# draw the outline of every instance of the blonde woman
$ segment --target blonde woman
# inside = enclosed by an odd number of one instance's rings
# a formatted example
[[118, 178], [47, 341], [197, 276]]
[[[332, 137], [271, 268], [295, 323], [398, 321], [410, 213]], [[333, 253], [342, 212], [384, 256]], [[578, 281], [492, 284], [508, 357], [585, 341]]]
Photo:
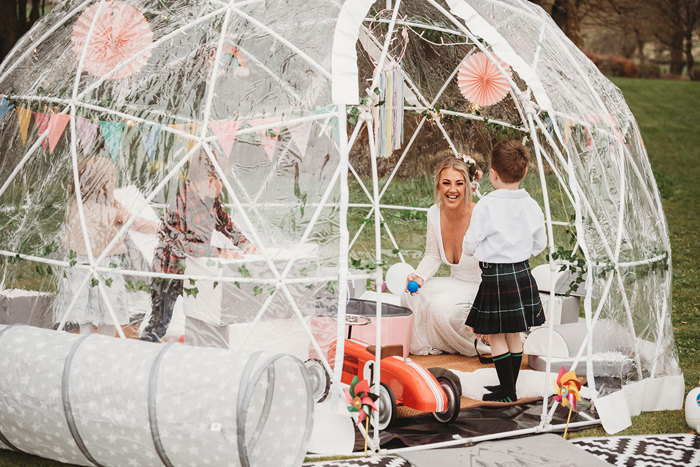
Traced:
[[[412, 310], [414, 314], [411, 353], [419, 355], [447, 353], [453, 353], [471, 356], [476, 355], [475, 336], [464, 324], [481, 281], [481, 272], [476, 258], [462, 252], [463, 239], [470, 223], [472, 211], [475, 205], [472, 199], [475, 183], [482, 175], [473, 159], [465, 156], [457, 157], [449, 156], [438, 164], [435, 173], [435, 204], [428, 209], [427, 217], [426, 251], [415, 272], [407, 277], [407, 281], [415, 280], [420, 286], [417, 292], [403, 295], [402, 304]], [[442, 263], [449, 265], [452, 272], [449, 277], [433, 277]], [[478, 349], [481, 353], [489, 351], [488, 347]]]

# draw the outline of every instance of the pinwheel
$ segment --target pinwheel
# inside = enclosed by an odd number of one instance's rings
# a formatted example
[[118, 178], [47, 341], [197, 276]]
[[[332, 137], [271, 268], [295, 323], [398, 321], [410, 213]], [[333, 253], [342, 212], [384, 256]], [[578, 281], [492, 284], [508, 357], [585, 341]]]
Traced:
[[568, 371], [562, 366], [554, 385], [556, 394], [554, 398], [556, 401], [561, 403], [562, 407], [566, 407], [567, 404], [570, 405], [564, 436], [565, 439], [568, 431], [568, 426], [572, 411], [576, 409], [576, 400], [580, 401], [581, 399], [579, 392], [582, 386], [576, 377], [575, 370]]
[[355, 375], [352, 381], [350, 387], [345, 389], [346, 401], [349, 405], [347, 409], [351, 412], [357, 412], [359, 413], [356, 425], [360, 425], [366, 418], [365, 437], [365, 455], [367, 450], [367, 442], [369, 430], [369, 418], [372, 410], [378, 411], [374, 403], [378, 399], [378, 395], [372, 394], [367, 380], [361, 380]]

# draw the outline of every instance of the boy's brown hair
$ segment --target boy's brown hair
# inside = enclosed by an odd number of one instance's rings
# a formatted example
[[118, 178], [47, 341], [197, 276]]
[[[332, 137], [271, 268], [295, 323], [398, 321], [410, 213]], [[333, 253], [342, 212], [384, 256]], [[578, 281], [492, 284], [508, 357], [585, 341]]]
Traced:
[[523, 144], [516, 140], [508, 140], [497, 143], [491, 151], [490, 158], [490, 162], [491, 168], [495, 170], [502, 181], [506, 183], [515, 183], [521, 181], [525, 176], [529, 160], [529, 151]]

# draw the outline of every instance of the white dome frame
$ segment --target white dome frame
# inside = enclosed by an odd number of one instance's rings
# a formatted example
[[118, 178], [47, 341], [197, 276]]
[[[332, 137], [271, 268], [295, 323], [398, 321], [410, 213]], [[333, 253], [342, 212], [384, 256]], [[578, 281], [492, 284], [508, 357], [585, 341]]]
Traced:
[[[381, 230], [383, 226], [394, 247], [399, 245], [381, 214], [382, 209], [423, 210], [427, 209], [381, 204], [382, 198], [428, 118], [424, 115], [380, 193], [376, 151], [370, 114], [365, 109], [351, 135], [347, 134], [347, 107], [359, 103], [356, 43], [373, 0], [348, 0], [341, 7], [334, 34], [331, 70], [326, 69], [297, 46], [238, 7], [260, 1], [227, 2], [212, 0], [219, 8], [191, 23], [190, 28], [216, 15], [224, 15], [222, 32], [226, 31], [232, 14], [244, 18], [256, 27], [273, 36], [330, 82], [335, 111], [246, 128], [238, 133], [243, 134], [310, 121], [327, 123], [332, 117], [338, 120], [340, 162], [300, 241], [306, 241], [338, 183], [340, 191], [339, 202], [340, 244], [338, 275], [295, 278], [288, 277], [298, 254], [280, 271], [268, 253], [244, 207], [253, 208], [259, 197], [239, 199], [234, 188], [242, 186], [234, 171], [232, 184], [216, 160], [209, 145], [217, 139], [207, 132], [215, 86], [207, 86], [204, 117], [197, 135], [166, 126], [162, 130], [195, 143], [145, 199], [150, 202], [201, 147], [207, 152], [246, 228], [261, 252], [274, 277], [270, 279], [215, 278], [224, 281], [267, 283], [277, 288], [256, 315], [253, 326], [259, 321], [278, 290], [285, 296], [319, 355], [323, 354], [287, 285], [297, 283], [318, 283], [337, 279], [341, 285], [353, 278], [372, 278], [380, 285], [384, 276], [380, 265], [373, 274], [350, 275], [348, 268], [348, 254], [363, 228], [364, 223], [351, 241], [347, 225], [348, 207], [371, 208], [366, 217], [374, 216], [375, 260], [381, 264]], [[510, 93], [523, 122], [528, 122], [525, 131], [506, 122], [486, 119], [492, 123], [520, 130], [533, 141], [544, 198], [544, 210], [547, 227], [550, 271], [555, 272], [561, 265], [550, 256], [555, 250], [553, 226], [571, 224], [552, 217], [544, 170], [545, 163], [550, 167], [576, 212], [575, 229], [584, 233], [583, 217], [591, 221], [604, 248], [606, 258], [613, 266], [612, 273], [606, 281], [597, 307], [593, 309], [592, 288], [587, 289], [584, 305], [588, 335], [577, 352], [573, 366], [585, 356], [594, 402], [597, 396], [592, 361], [592, 331], [615, 284], [622, 297], [622, 305], [636, 346], [634, 358], [639, 380], [659, 380], [673, 391], [678, 392], [678, 376], [658, 376], [657, 359], [653, 364], [648, 377], [644, 377], [633, 322], [633, 312], [621, 274], [625, 269], [670, 260], [670, 256], [657, 255], [632, 261], [621, 261], [626, 203], [619, 203], [617, 233], [614, 243], [609, 242], [594, 208], [586, 198], [564, 140], [565, 130], [552, 118], [553, 136], [539, 112], [571, 120], [586, 128], [594, 126], [591, 122], [557, 111], [536, 71], [540, 48], [536, 51], [534, 64], [524, 61], [497, 28], [465, 0], [447, 0], [449, 12], [434, 0], [425, 0], [453, 25], [449, 32], [469, 39], [503, 72], [495, 54], [511, 66], [529, 88], [522, 91], [510, 77]], [[80, 101], [110, 76], [103, 77], [84, 90], [78, 88], [87, 50], [85, 46], [79, 61], [71, 98], [24, 95], [10, 96], [17, 99], [64, 106], [62, 112], [70, 114], [70, 148], [76, 192], [80, 192], [77, 167], [78, 154], [75, 118], [78, 107], [100, 112], [138, 123], [153, 123], [143, 117]], [[642, 171], [649, 172], [648, 162], [642, 168], [615, 135], [611, 133], [620, 159], [621, 198], [625, 193], [626, 167], [631, 167], [634, 176], [645, 189], [646, 202], [656, 210], [664, 237], [661, 241], [670, 253], [668, 232], [657, 188], [650, 191]], [[486, 120], [478, 115], [445, 110], [435, 113], [433, 107], [456, 73], [456, 69], [431, 103], [407, 77], [405, 83], [415, 100], [407, 109], [429, 112], [452, 150], [458, 152], [438, 116], [449, 115], [476, 120]], [[347, 157], [364, 126], [367, 131], [370, 144], [373, 183], [370, 191], [363, 183]], [[539, 30], [540, 46], [545, 36], [562, 33], [532, 5], [523, 0], [497, 0], [499, 7], [515, 9], [541, 23]], [[90, 278], [116, 270], [97, 266], [137, 217], [135, 213], [123, 226], [102, 254], [95, 257], [87, 240], [86, 245], [90, 264], [73, 266], [90, 270], [80, 287], [86, 287]], [[443, 443], [438, 446], [458, 445], [474, 441], [561, 429], [550, 424], [556, 404], [550, 408], [545, 396], [539, 426], [515, 432]], [[338, 287], [338, 344], [332, 380], [339, 382], [342, 365], [346, 288]], [[20, 41], [0, 67], [0, 85], [31, 53], [32, 49]], [[49, 134], [47, 128], [29, 148], [11, 174], [0, 186], [0, 198]], [[657, 333], [661, 335], [670, 315], [670, 269], [665, 276], [665, 294], [660, 301], [662, 307]], [[352, 172], [368, 198], [368, 203], [350, 205], [347, 172]], [[39, 44], [94, 1], [84, 0], [34, 42]], [[68, 268], [68, 262], [2, 250], [0, 255]], [[179, 275], [119, 269], [118, 274], [168, 278], [210, 280], [214, 277]], [[591, 95], [596, 97], [600, 116], [610, 113], [584, 70], [578, 66], [577, 71]], [[389, 37], [396, 25], [403, 23], [396, 17], [402, 2], [387, 0], [387, 6], [395, 11], [389, 23]], [[680, 399], [675, 394], [662, 404], [666, 408], [681, 408], [684, 383], [680, 375]], [[578, 247], [589, 262], [593, 259], [585, 235], [579, 235]], [[216, 76], [224, 41], [223, 32], [217, 47], [212, 76]], [[388, 59], [388, 41], [382, 44], [374, 39], [381, 50], [378, 69]], [[118, 323], [101, 281], [98, 286], [112, 319]], [[88, 239], [81, 199], [77, 196], [83, 237]], [[300, 97], [271, 71], [267, 70], [280, 86], [301, 101]], [[179, 29], [154, 41], [152, 49], [183, 30]], [[586, 415], [579, 426], [597, 425], [601, 421]], [[62, 330], [76, 300], [74, 299], [59, 325]], [[377, 319], [377, 343], [381, 345], [381, 322]], [[543, 149], [540, 137], [544, 138], [555, 159]], [[593, 267], [588, 267], [587, 282], [593, 283]], [[373, 440], [376, 449], [379, 445], [379, 431], [375, 430]], [[422, 28], [444, 30], [441, 26], [415, 25]], [[377, 303], [377, 318], [382, 317], [380, 296]], [[549, 346], [551, 351], [553, 325], [549, 324]], [[340, 398], [340, 384], [333, 384], [335, 395]], [[381, 367], [381, 356], [378, 348], [376, 366]], [[488, 42], [488, 48], [477, 40], [477, 35]], [[576, 67], [577, 59], [570, 55], [569, 62]], [[370, 89], [374, 88], [378, 78], [376, 71]], [[325, 367], [331, 372], [330, 364], [322, 358]], [[129, 59], [110, 72], [117, 72]], [[253, 58], [264, 69], [264, 61]], [[549, 360], [545, 372], [552, 373]], [[125, 338], [121, 328], [117, 326], [120, 337]], [[567, 169], [563, 174], [556, 163]], [[553, 273], [551, 290], [555, 290]], [[379, 370], [374, 381], [379, 383]], [[615, 411], [613, 417], [624, 416]]]

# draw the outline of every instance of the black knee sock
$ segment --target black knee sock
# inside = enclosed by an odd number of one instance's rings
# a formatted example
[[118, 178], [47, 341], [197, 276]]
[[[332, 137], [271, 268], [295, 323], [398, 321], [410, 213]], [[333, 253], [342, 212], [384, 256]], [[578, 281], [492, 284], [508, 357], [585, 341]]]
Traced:
[[493, 393], [484, 395], [483, 400], [488, 401], [513, 402], [517, 399], [515, 392], [513, 376], [513, 371], [510, 357], [511, 355], [508, 351], [507, 353], [493, 357], [494, 363], [500, 383], [500, 391]]
[[[517, 387], [517, 380], [519, 375], [520, 367], [522, 362], [522, 358], [523, 352], [517, 353], [510, 353], [510, 357], [513, 374], [514, 387]], [[502, 389], [500, 385], [489, 385], [484, 388], [493, 393], [498, 392]]]
[[511, 366], [513, 375], [513, 384], [514, 390], [517, 386], [517, 380], [519, 375], [520, 367], [521, 366], [523, 353], [522, 352], [516, 353], [511, 352], [510, 357]]

